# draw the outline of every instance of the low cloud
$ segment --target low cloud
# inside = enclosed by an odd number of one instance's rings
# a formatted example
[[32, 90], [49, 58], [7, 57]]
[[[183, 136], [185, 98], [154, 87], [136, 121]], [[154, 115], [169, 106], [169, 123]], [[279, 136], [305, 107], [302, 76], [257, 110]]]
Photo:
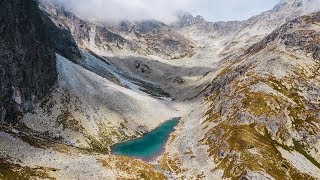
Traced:
[[[281, 1], [279, 0], [201, 0], [52, 0], [62, 4], [65, 8], [82, 17], [93, 20], [106, 21], [118, 21], [127, 20], [132, 21], [139, 20], [154, 19], [166, 22], [171, 22], [176, 20], [175, 12], [182, 10], [190, 12], [195, 15], [201, 15], [211, 21], [241, 20], [246, 19], [263, 11], [271, 9], [275, 5]], [[312, 1], [315, 3], [310, 7], [310, 11], [319, 10], [320, 4], [320, 0], [304, 0], [307, 1]], [[283, 1], [296, 1], [294, 0], [280, 0]]]
[[136, 20], [155, 19], [167, 22], [175, 20], [175, 13], [177, 10], [188, 9], [192, 5], [194, 0], [53, 0], [63, 5], [68, 9], [80, 16], [91, 19], [112, 21], [131, 20], [131, 21]]

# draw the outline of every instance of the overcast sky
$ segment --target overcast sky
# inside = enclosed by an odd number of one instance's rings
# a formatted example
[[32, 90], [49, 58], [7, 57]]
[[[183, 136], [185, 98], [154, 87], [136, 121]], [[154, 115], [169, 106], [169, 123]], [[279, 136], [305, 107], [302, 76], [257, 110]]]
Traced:
[[272, 9], [276, 4], [280, 2], [279, 0], [200, 0], [198, 4], [193, 7], [188, 11], [190, 11], [194, 14], [199, 14], [212, 21], [218, 21], [223, 20], [221, 21], [232, 20], [243, 20], [249, 18], [254, 15], [256, 15], [264, 11]]
[[112, 20], [116, 21], [121, 20], [132, 20], [155, 19], [163, 21], [170, 21], [174, 20], [174, 13], [178, 10], [184, 10], [190, 12], [194, 15], [203, 15], [207, 20], [214, 21], [239, 20], [246, 19], [263, 11], [270, 9], [280, 1], [278, 0], [55, 0], [63, 3], [68, 8], [79, 15], [84, 17], [105, 20]]

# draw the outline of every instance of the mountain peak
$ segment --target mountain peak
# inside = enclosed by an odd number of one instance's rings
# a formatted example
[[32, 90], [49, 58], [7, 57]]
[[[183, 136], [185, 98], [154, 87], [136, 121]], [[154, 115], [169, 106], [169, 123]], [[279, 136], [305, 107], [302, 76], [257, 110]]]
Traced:
[[291, 7], [300, 8], [304, 8], [304, 11], [307, 13], [311, 13], [320, 10], [320, 1], [318, 0], [281, 0], [279, 4], [277, 5], [281, 5], [286, 4], [290, 6]]

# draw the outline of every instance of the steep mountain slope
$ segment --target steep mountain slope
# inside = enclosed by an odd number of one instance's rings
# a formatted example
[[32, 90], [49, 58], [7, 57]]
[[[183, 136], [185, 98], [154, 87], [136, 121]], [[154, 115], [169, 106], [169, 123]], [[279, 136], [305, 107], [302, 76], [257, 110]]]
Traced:
[[[285, 24], [256, 44], [247, 49], [244, 53], [223, 62], [223, 67], [212, 82], [211, 89], [207, 91], [206, 104], [208, 111], [204, 112], [201, 124], [190, 123], [181, 128], [182, 133], [176, 139], [167, 155], [163, 158], [163, 162], [170, 162], [179, 168], [173, 172], [189, 178], [196, 175], [210, 179], [213, 175], [222, 176], [226, 178], [265, 179], [307, 179], [320, 178], [319, 138], [320, 96], [320, 68], [319, 63], [320, 41], [320, 13], [317, 13], [301, 17]], [[203, 151], [207, 151], [207, 155], [211, 162], [203, 157]], [[203, 170], [190, 168], [192, 166], [201, 166]], [[169, 167], [164, 163], [164, 169]], [[194, 130], [190, 133], [190, 129]]]
[[0, 14], [0, 53], [1, 57], [0, 66], [0, 121], [13, 121], [20, 116], [22, 111], [30, 110], [31, 106], [45, 96], [55, 84], [57, 78], [57, 74], [55, 64], [55, 51], [65, 55], [72, 60], [81, 57], [80, 53], [71, 36], [64, 30], [58, 28], [39, 10], [35, 1], [31, 0], [22, 1], [18, 0], [8, 1], [1, 1]]
[[65, 143], [81, 147], [90, 148], [95, 150], [108, 152], [109, 146], [113, 144], [142, 134], [155, 128], [161, 123], [174, 117], [178, 116], [170, 102], [158, 99], [142, 91], [144, 89], [137, 83], [124, 77], [117, 71], [113, 72], [109, 63], [84, 52], [84, 59], [81, 65], [85, 67], [95, 67], [100, 69], [100, 72], [106, 73], [110, 73], [118, 84], [108, 80], [107, 77], [100, 76], [62, 57], [58, 56], [57, 64], [58, 70], [58, 85], [53, 92], [30, 113], [26, 114], [22, 120], [27, 127], [41, 133], [46, 133], [50, 136], [59, 139]]

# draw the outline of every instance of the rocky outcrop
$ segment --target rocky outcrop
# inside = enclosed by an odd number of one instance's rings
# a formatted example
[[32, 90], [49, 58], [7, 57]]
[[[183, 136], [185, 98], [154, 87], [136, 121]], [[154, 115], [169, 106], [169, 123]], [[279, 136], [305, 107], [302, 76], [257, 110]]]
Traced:
[[0, 120], [13, 121], [23, 113], [21, 112], [30, 110], [32, 104], [45, 96], [55, 84], [57, 78], [57, 74], [55, 60], [56, 59], [55, 52], [59, 53], [74, 60], [78, 59], [81, 55], [68, 31], [57, 28], [47, 16], [40, 11], [36, 1], [32, 0], [5, 0], [0, 2]]
[[99, 50], [109, 54], [118, 55], [136, 54], [143, 55], [153, 55], [161, 57], [165, 59], [179, 59], [193, 56], [194, 52], [194, 44], [189, 40], [162, 22], [152, 20], [137, 22], [123, 22], [117, 23], [95, 22], [82, 19], [64, 9], [64, 8], [47, 0], [41, 0], [41, 8], [45, 11], [50, 14], [51, 19], [58, 24], [65, 27], [70, 30], [78, 45], [84, 49], [89, 49], [92, 51]]
[[66, 28], [58, 24], [53, 23], [49, 17], [46, 13], [42, 12], [44, 16], [42, 16], [45, 27], [45, 32], [48, 36], [51, 47], [53, 47], [54, 51], [74, 62], [77, 63], [81, 62], [82, 56], [78, 47], [69, 29]]
[[215, 23], [206, 21], [203, 17], [199, 16], [193, 16], [186, 12], [182, 12], [178, 14], [179, 21], [171, 25], [181, 31], [186, 31], [192, 27], [195, 31], [201, 31], [199, 32], [210, 34], [212, 37], [214, 34], [216, 38], [223, 36], [228, 36], [236, 34], [240, 36], [246, 33], [250, 30], [253, 35], [263, 33], [269, 33], [279, 27], [283, 24], [298, 17], [312, 12], [317, 9], [311, 6], [316, 5], [317, 0], [283, 0], [272, 9], [250, 18], [246, 20], [240, 21], [216, 22]]
[[265, 38], [260, 42], [254, 45], [247, 50], [246, 53], [255, 53], [260, 50], [264, 48], [269, 44], [277, 40], [281, 40], [281, 42], [285, 45], [286, 49], [295, 51], [296, 52], [301, 51], [312, 56], [316, 60], [320, 60], [319, 58], [320, 50], [320, 46], [319, 42], [320, 42], [319, 32], [313, 28], [309, 27], [314, 24], [318, 24], [320, 20], [320, 13], [316, 13], [308, 16], [303, 16], [283, 25], [278, 29], [273, 32]]
[[[234, 60], [229, 67], [225, 67], [213, 81], [211, 94], [206, 99], [211, 104], [207, 114], [206, 121], [202, 124], [207, 127], [212, 123], [217, 125], [208, 129], [202, 142], [209, 146], [210, 155], [219, 168], [224, 169], [224, 177], [232, 178], [241, 177], [249, 177], [248, 172], [265, 173], [264, 177], [270, 176], [276, 179], [285, 177], [296, 179], [318, 177], [320, 164], [319, 143], [319, 122], [320, 113], [319, 104], [320, 97], [319, 80], [319, 36], [320, 12], [306, 16], [303, 16], [287, 23], [250, 48]], [[305, 160], [298, 162], [287, 155], [288, 152], [300, 153]], [[310, 169], [316, 169], [312, 171], [301, 168], [301, 162]], [[242, 166], [240, 172], [232, 165]]]
[[216, 22], [212, 22], [206, 21], [203, 17], [199, 15], [194, 17], [190, 13], [186, 12], [179, 12], [178, 17], [179, 21], [171, 25], [173, 27], [177, 29], [183, 31], [193, 27], [194, 31], [198, 31], [205, 34], [210, 34], [211, 37], [228, 36], [240, 29], [244, 23], [244, 21], [234, 21], [222, 22], [224, 21]]
[[[252, 45], [258, 42], [273, 31], [285, 23], [290, 21], [300, 16], [308, 14], [316, 10], [319, 6], [317, 0], [285, 0], [287, 1], [282, 1], [270, 10], [242, 21], [216, 22], [214, 23], [206, 21], [203, 17], [199, 16], [195, 17], [185, 12], [179, 14], [179, 21], [171, 25], [173, 27], [182, 34], [187, 37], [191, 37], [201, 50], [206, 49], [201, 53], [206, 55], [208, 51], [214, 51], [221, 56], [227, 56], [244, 50], [248, 48]], [[210, 53], [209, 56], [213, 56]]]
[[156, 21], [145, 21], [137, 23], [133, 28], [133, 31], [140, 41], [146, 41], [148, 45], [148, 49], [146, 50], [153, 52], [154, 54], [158, 54], [162, 57], [173, 59], [180, 59], [186, 57], [192, 57], [194, 53], [194, 44], [189, 40], [184, 37], [163, 23]]
[[167, 25], [161, 22], [153, 20], [146, 20], [142, 21], [133, 23], [129, 22], [124, 22], [117, 24], [111, 24], [107, 26], [115, 32], [116, 32], [124, 37], [129, 37], [133, 41], [132, 45], [137, 46], [137, 51], [141, 51], [144, 55], [154, 55], [168, 59], [180, 59], [186, 57], [192, 57], [194, 53], [194, 44], [189, 40], [171, 28]]

